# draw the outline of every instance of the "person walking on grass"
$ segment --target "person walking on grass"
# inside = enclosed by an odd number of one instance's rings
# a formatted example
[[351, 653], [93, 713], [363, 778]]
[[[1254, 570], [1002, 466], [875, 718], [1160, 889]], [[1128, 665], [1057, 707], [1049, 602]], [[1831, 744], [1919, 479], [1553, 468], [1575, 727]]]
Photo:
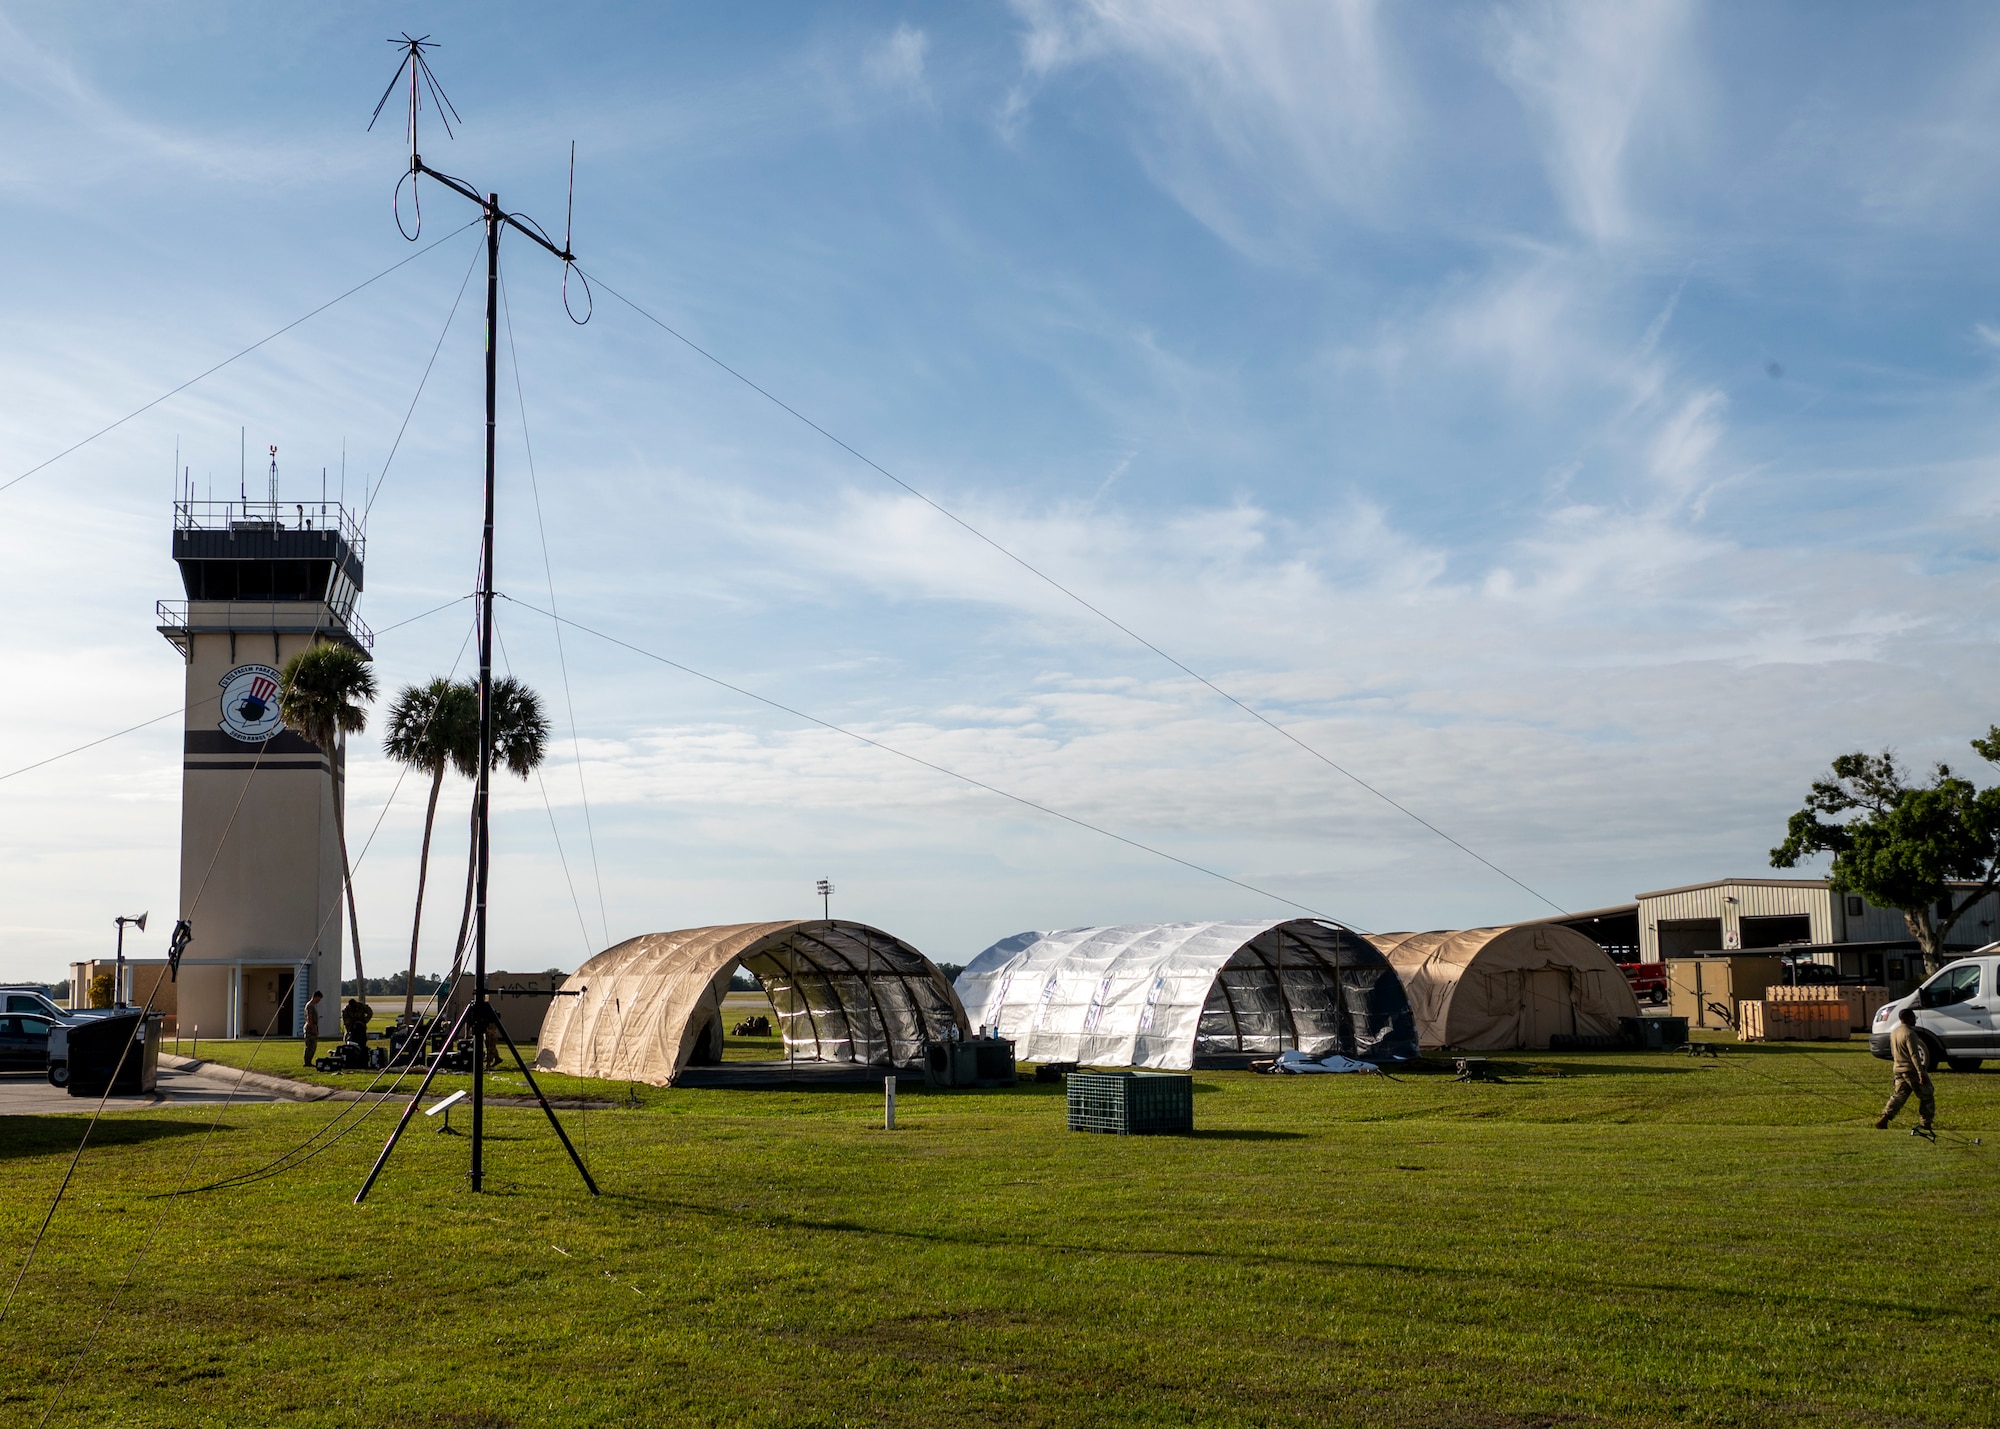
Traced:
[[1924, 1046], [1916, 1031], [1916, 1014], [1914, 1008], [1906, 1007], [1899, 1012], [1899, 1020], [1889, 1036], [1893, 1074], [1893, 1090], [1881, 1116], [1875, 1124], [1877, 1129], [1887, 1129], [1892, 1120], [1913, 1093], [1917, 1098], [1920, 1111], [1920, 1130], [1931, 1131], [1935, 1111], [1934, 1088], [1926, 1063]]
[[304, 1043], [304, 1066], [310, 1069], [313, 1065], [320, 1034], [319, 1016], [323, 993], [316, 989], [306, 1003], [302, 1031]]

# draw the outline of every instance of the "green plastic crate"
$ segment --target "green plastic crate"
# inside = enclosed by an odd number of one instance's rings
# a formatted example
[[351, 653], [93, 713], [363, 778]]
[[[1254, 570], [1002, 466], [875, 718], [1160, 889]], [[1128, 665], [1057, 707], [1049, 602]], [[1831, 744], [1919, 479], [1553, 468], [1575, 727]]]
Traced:
[[1192, 1077], [1179, 1075], [1130, 1072], [1080, 1072], [1071, 1072], [1067, 1079], [1068, 1127], [1072, 1130], [1127, 1135], [1184, 1133], [1192, 1131]]

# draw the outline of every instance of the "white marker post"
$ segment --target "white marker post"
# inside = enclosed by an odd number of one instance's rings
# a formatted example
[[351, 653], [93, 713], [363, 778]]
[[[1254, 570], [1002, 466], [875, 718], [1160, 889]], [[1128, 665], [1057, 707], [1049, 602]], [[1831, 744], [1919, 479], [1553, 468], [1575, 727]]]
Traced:
[[884, 1126], [885, 1130], [893, 1131], [895, 1127], [896, 1097], [896, 1078], [893, 1074], [886, 1077], [884, 1082], [885, 1098]]

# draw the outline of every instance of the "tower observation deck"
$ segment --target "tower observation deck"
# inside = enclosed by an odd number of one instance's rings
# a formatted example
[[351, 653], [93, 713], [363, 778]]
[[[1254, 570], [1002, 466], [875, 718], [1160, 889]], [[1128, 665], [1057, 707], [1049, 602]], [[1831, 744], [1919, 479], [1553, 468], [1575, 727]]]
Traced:
[[186, 599], [158, 602], [159, 631], [186, 654], [192, 634], [203, 631], [286, 634], [319, 634], [351, 644], [366, 654], [374, 638], [353, 611], [363, 585], [364, 538], [349, 511], [341, 504], [182, 500], [174, 507], [173, 558], [178, 562]]
[[298, 1035], [306, 1000], [314, 989], [326, 994], [320, 1027], [330, 1033], [339, 999], [342, 962], [341, 862], [335, 811], [344, 799], [344, 743], [325, 750], [282, 724], [277, 696], [286, 661], [320, 642], [339, 642], [368, 654], [374, 638], [354, 612], [363, 584], [364, 540], [351, 512], [338, 503], [182, 500], [175, 503], [172, 548], [185, 598], [158, 602], [158, 627], [186, 664], [180, 914], [192, 924], [178, 987], [178, 1021], [209, 1036]]

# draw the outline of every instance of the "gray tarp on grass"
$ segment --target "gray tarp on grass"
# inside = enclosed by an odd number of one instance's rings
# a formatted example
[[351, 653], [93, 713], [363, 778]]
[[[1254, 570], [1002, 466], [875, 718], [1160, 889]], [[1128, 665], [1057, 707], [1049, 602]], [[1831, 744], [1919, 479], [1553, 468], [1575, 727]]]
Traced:
[[1023, 933], [997, 943], [974, 958], [954, 984], [970, 1022], [998, 1027], [1024, 1061], [1185, 1069], [1199, 1056], [1272, 1055], [1293, 1048], [1315, 1055], [1335, 1051], [1373, 1062], [1405, 1060], [1418, 1056], [1415, 1022], [1398, 976], [1377, 948], [1344, 927], [1315, 919], [1099, 927]]

